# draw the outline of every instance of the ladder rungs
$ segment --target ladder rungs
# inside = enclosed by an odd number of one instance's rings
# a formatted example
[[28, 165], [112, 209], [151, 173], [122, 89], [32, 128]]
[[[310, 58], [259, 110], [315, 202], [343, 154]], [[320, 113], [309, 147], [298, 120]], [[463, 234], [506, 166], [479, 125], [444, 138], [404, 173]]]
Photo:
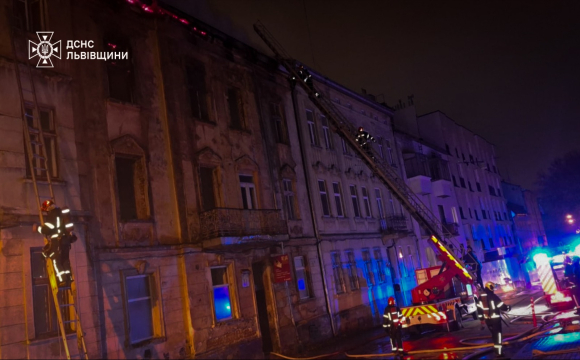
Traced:
[[30, 140], [31, 144], [35, 145], [42, 146], [42, 143], [40, 142], [34, 141], [36, 140], [31, 140], [31, 142]]
[[35, 170], [46, 171], [48, 170], [45, 168], [34, 167]]
[[29, 126], [28, 128], [29, 132], [34, 134], [38, 134], [41, 132], [37, 129]]
[[63, 321], [64, 325], [65, 324], [76, 322], [78, 321], [75, 319], [73, 320], [71, 320]]
[[44, 160], [45, 158], [45, 157], [38, 154], [33, 154], [33, 157]]
[[25, 117], [32, 118], [34, 118], [33, 114], [31, 114], [25, 113]]
[[58, 287], [59, 290], [67, 290], [72, 288], [69, 286], [61, 286], [63, 287]]
[[58, 306], [63, 307], [67, 307], [74, 306], [74, 304], [61, 304]]

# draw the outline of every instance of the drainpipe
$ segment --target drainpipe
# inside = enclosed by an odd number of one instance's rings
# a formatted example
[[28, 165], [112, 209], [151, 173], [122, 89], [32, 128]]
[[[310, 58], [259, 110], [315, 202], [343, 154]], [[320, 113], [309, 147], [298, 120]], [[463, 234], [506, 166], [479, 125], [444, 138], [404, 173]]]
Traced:
[[311, 192], [309, 171], [305, 159], [304, 148], [303, 146], [304, 142], [302, 137], [301, 124], [298, 114], [298, 107], [295, 87], [291, 85], [292, 89], [291, 94], [295, 121], [297, 128], [300, 152], [304, 173], [307, 185], [306, 188], [311, 217], [312, 224], [316, 241], [317, 252], [325, 296], [326, 305], [330, 320], [333, 336], [336, 337], [337, 333], [334, 322], [326, 278], [324, 263], [320, 242], [320, 237], [314, 210], [314, 206]]

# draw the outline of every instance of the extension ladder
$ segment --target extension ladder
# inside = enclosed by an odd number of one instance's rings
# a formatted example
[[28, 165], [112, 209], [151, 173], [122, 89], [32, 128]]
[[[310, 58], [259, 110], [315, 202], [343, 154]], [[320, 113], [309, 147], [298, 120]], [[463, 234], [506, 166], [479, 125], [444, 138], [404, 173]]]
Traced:
[[[297, 80], [296, 83], [301, 85], [308, 94], [310, 99], [327, 118], [330, 122], [334, 131], [357, 152], [359, 156], [369, 167], [395, 195], [412, 217], [432, 235], [430, 239], [437, 250], [444, 258], [451, 260], [451, 265], [455, 265], [461, 269], [461, 274], [466, 281], [473, 282], [475, 275], [470, 272], [463, 262], [450, 251], [449, 245], [453, 245], [456, 249], [460, 249], [452, 238], [446, 238], [443, 231], [444, 225], [419, 198], [390, 165], [382, 161], [375, 149], [371, 150], [373, 156], [362, 149], [355, 139], [357, 130], [335, 106], [325, 96], [317, 97], [315, 93], [322, 94], [313, 87], [309, 87], [304, 81]], [[302, 79], [296, 68], [297, 62], [288, 55], [282, 46], [266, 28], [262, 23], [258, 22], [253, 26], [256, 32], [273, 52], [276, 58], [289, 74], [297, 79]]]
[[[41, 225], [44, 225], [44, 217], [41, 208], [41, 203], [45, 200], [55, 200], [50, 170], [48, 166], [48, 160], [44, 135], [39, 116], [39, 111], [33, 76], [33, 70], [28, 59], [23, 64], [19, 61], [14, 40], [14, 26], [10, 26], [10, 34], [14, 65], [21, 106], [22, 126], [23, 126], [26, 155], [35, 194], [36, 204], [39, 214]], [[77, 292], [74, 279], [69, 286], [58, 286], [53, 266], [51, 260], [46, 258], [46, 268], [51, 288], [58, 322], [58, 331], [62, 339], [67, 359], [75, 358], [88, 359], [84, 335], [76, 306]], [[64, 327], [68, 325], [76, 331], [78, 353], [71, 356], [67, 341], [67, 334]], [[25, 69], [28, 76], [30, 89], [23, 88], [21, 78], [21, 66]], [[39, 194], [38, 177], [47, 182], [48, 194]], [[32, 101], [27, 102], [32, 109], [32, 113], [27, 112], [27, 103], [24, 96], [25, 92], [32, 94]], [[62, 297], [67, 298], [68, 302], [63, 304], [60, 300]], [[62, 317], [65, 312], [68, 316], [66, 320]], [[45, 244], [50, 240], [44, 238]]]

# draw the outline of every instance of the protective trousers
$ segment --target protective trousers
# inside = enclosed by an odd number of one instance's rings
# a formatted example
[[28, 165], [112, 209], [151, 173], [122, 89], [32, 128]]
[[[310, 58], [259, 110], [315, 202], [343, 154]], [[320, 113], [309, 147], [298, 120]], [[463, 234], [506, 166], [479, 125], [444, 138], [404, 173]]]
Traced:
[[572, 288], [572, 295], [577, 316], [578, 315], [580, 315], [580, 287], [577, 285]]
[[395, 354], [399, 353], [402, 354], [403, 352], [402, 334], [402, 330], [400, 326], [395, 326], [397, 327], [393, 327], [390, 331], [390, 340], [392, 349]]
[[491, 320], [486, 320], [486, 324], [491, 333], [494, 344], [495, 355], [500, 356], [502, 355], [502, 328], [501, 319], [495, 319]]

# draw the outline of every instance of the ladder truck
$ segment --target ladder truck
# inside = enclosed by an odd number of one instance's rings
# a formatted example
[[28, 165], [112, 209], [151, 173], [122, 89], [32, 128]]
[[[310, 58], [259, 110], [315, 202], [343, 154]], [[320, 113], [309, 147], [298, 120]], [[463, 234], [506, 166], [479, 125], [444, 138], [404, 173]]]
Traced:
[[[422, 324], [446, 324], [448, 331], [461, 325], [461, 310], [466, 308], [462, 300], [462, 296], [449, 291], [454, 284], [462, 284], [467, 288], [465, 293], [474, 292], [473, 284], [476, 276], [468, 268], [459, 257], [454, 254], [451, 249], [459, 249], [458, 245], [453, 243], [453, 239], [444, 237], [444, 226], [390, 165], [383, 161], [377, 152], [373, 149], [365, 150], [356, 141], [357, 128], [334, 106], [330, 100], [317, 91], [311, 79], [303, 79], [304, 72], [300, 70], [303, 66], [289, 55], [280, 44], [261, 22], [256, 22], [254, 26], [254, 30], [272, 51], [276, 59], [285, 69], [292, 79], [298, 79], [294, 82], [300, 85], [309, 96], [310, 100], [327, 118], [332, 130], [336, 133], [357, 152], [359, 156], [366, 164], [391, 191], [415, 220], [431, 235], [429, 239], [443, 264], [438, 272], [412, 290], [412, 306], [400, 308], [405, 317], [404, 327], [414, 332], [419, 331]], [[474, 302], [468, 311], [475, 312]]]
[[[45, 220], [40, 204], [45, 200], [55, 200], [51, 175], [42, 122], [39, 117], [38, 101], [34, 82], [35, 72], [30, 63], [29, 59], [19, 60], [14, 40], [16, 28], [11, 24], [9, 31], [21, 110], [22, 125], [24, 134], [25, 149], [35, 196], [35, 200], [41, 225], [45, 226]], [[69, 285], [60, 285], [57, 280], [55, 271], [51, 259], [46, 257], [46, 269], [54, 302], [58, 325], [58, 333], [61, 338], [67, 359], [75, 358], [88, 359], [88, 354], [85, 342], [85, 334], [82, 329], [79, 314], [77, 308], [77, 289], [73, 277]], [[67, 332], [68, 328], [76, 333], [77, 351], [72, 353], [67, 340]], [[28, 79], [28, 87], [23, 87], [21, 70]], [[39, 182], [42, 182], [43, 193], [40, 192]], [[32, 112], [27, 111], [27, 107], [32, 107]], [[44, 237], [45, 245], [50, 240]], [[24, 93], [29, 93], [26, 98]], [[25, 34], [22, 38], [26, 38]]]

